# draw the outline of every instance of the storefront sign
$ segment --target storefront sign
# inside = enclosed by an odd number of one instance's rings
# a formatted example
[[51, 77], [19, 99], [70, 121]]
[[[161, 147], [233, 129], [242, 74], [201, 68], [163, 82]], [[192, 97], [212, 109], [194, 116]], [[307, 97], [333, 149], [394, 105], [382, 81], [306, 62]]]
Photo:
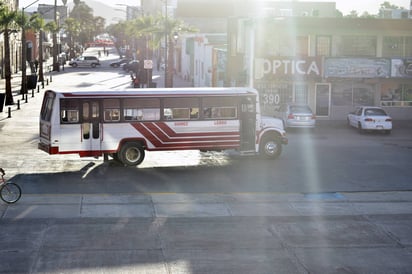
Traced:
[[262, 58], [255, 58], [255, 79], [261, 79], [267, 76], [275, 76], [279, 77], [288, 76], [302, 76], [321, 77], [321, 62], [316, 58], [301, 58], [303, 59], [291, 58], [268, 59]]
[[391, 77], [398, 78], [412, 78], [412, 58], [407, 58], [409, 59], [392, 59], [391, 62]]
[[386, 78], [390, 77], [390, 60], [381, 58], [327, 58], [325, 61], [325, 78], [331, 77], [346, 78]]

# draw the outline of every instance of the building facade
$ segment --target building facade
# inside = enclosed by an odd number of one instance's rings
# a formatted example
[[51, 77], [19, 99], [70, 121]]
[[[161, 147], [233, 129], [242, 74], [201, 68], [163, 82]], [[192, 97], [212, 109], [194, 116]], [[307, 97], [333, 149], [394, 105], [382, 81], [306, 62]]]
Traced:
[[[10, 58], [11, 73], [17, 73], [21, 68], [21, 35], [18, 29], [14, 26], [10, 26], [9, 31]], [[4, 74], [4, 66], [5, 50], [3, 30], [1, 28], [0, 39], [0, 78], [3, 79], [5, 75]], [[18, 0], [3, 0], [2, 4], [12, 11], [17, 10], [18, 4]]]
[[385, 107], [395, 119], [410, 119], [412, 115], [412, 20], [406, 19], [329, 18], [323, 18], [311, 16], [289, 16], [283, 17], [270, 16], [263, 18], [234, 18], [230, 20], [228, 34], [227, 86], [252, 86], [258, 89], [262, 98], [263, 108], [266, 114], [272, 114], [276, 105], [286, 102], [308, 103], [320, 119], [341, 120], [346, 118], [346, 114], [358, 105], [376, 105]]

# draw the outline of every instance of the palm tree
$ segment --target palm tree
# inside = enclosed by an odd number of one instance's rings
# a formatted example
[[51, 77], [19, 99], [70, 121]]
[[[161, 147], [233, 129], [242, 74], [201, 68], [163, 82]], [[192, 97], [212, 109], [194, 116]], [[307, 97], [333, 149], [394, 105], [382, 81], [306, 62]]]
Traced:
[[[144, 16], [133, 20], [129, 22], [127, 26], [126, 31], [127, 36], [136, 38], [138, 43], [140, 42], [140, 48], [144, 48], [146, 50], [140, 53], [139, 59], [142, 59], [144, 55], [144, 59], [152, 59], [152, 49], [157, 46], [153, 42], [153, 34], [157, 29], [158, 19], [152, 16]], [[152, 75], [151, 74], [151, 70], [146, 70], [146, 72], [139, 75], [141, 82], [147, 84], [147, 87], [150, 87]]]
[[43, 29], [45, 25], [44, 20], [45, 19], [38, 15], [40, 14], [35, 14], [31, 16], [30, 21], [30, 25], [33, 29], [34, 30], [39, 32], [39, 51], [38, 62], [39, 60], [38, 80], [40, 83], [41, 81], [44, 86], [44, 81], [43, 60]]
[[80, 32], [80, 23], [76, 20], [73, 18], [67, 18], [64, 23], [63, 29], [64, 28], [66, 33], [69, 40], [69, 48], [70, 46], [69, 58], [71, 59], [75, 57], [74, 49], [75, 45], [75, 39], [77, 39]]
[[26, 31], [29, 27], [29, 22], [27, 19], [26, 15], [22, 12], [21, 14], [17, 13], [16, 24], [20, 27], [22, 31], [21, 40], [22, 49], [21, 60], [21, 68], [22, 72], [21, 87], [21, 94], [26, 94], [27, 92], [27, 87], [26, 70], [27, 50], [25, 33]]
[[17, 17], [16, 11], [10, 11], [7, 7], [0, 3], [0, 32], [3, 32], [4, 38], [4, 48], [5, 54], [4, 59], [5, 81], [5, 105], [13, 105], [14, 103], [12, 94], [11, 83], [11, 76], [10, 53], [10, 42], [9, 40], [10, 28], [15, 21]]
[[106, 29], [107, 32], [112, 36], [116, 38], [115, 42], [115, 46], [118, 51], [120, 55], [121, 58], [122, 56], [122, 54], [120, 49], [122, 46], [126, 46], [126, 39], [128, 36], [126, 33], [126, 31], [127, 23], [122, 21], [115, 24], [109, 25]]
[[139, 37], [140, 36], [144, 36], [146, 40], [146, 44], [148, 48], [154, 48], [158, 47], [165, 36], [167, 37], [166, 45], [167, 49], [167, 53], [165, 53], [167, 57], [165, 76], [165, 87], [173, 87], [174, 59], [174, 48], [175, 44], [174, 37], [182, 34], [183, 33], [192, 33], [198, 30], [183, 23], [183, 21], [172, 18], [161, 17], [155, 18], [149, 16], [145, 16], [135, 20], [129, 29], [129, 34]]

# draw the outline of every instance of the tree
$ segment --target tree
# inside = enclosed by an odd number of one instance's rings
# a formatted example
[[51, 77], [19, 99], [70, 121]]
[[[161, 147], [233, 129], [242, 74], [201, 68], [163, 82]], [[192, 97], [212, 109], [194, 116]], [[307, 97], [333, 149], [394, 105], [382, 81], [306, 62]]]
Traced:
[[26, 47], [27, 47], [26, 43], [26, 39], [25, 35], [26, 31], [30, 26], [30, 21], [28, 20], [26, 15], [22, 12], [21, 14], [17, 12], [17, 17], [15, 21], [16, 21], [17, 25], [21, 28], [21, 43], [22, 47], [21, 56], [21, 68], [22, 72], [21, 85], [21, 94], [27, 94], [27, 88], [26, 69], [26, 65], [27, 55], [26, 57], [27, 52]]
[[44, 84], [44, 80], [43, 61], [43, 30], [45, 26], [45, 23], [43, 18], [37, 14], [35, 14], [31, 16], [30, 21], [30, 27], [34, 30], [39, 32], [39, 54], [38, 58], [39, 66], [38, 75], [39, 79], [38, 80]]
[[93, 36], [98, 36], [96, 35], [104, 33], [105, 29], [105, 25], [106, 23], [104, 18], [100, 16], [95, 16], [93, 22]]
[[70, 46], [69, 54], [69, 58], [71, 59], [75, 57], [75, 50], [74, 52], [75, 44], [75, 39], [77, 39], [80, 32], [80, 23], [76, 20], [73, 18], [67, 18], [64, 23], [64, 28], [68, 38], [69, 42], [69, 48]]
[[80, 25], [80, 29], [78, 37], [80, 44], [84, 45], [88, 42], [92, 41], [94, 36], [95, 19], [93, 15], [93, 9], [83, 2], [78, 0], [74, 0], [74, 6], [71, 12], [69, 17], [77, 21]]
[[398, 9], [401, 8], [395, 5], [390, 3], [391, 2], [386, 1], [380, 4], [380, 9]]
[[2, 32], [4, 37], [4, 50], [5, 54], [4, 59], [5, 81], [5, 105], [13, 105], [14, 103], [12, 94], [11, 83], [11, 74], [10, 53], [10, 41], [9, 37], [11, 30], [11, 28], [17, 18], [17, 14], [16, 11], [10, 11], [7, 6], [4, 6], [3, 3], [0, 3], [0, 32]]
[[[173, 87], [174, 56], [174, 47], [175, 43], [174, 36], [178, 36], [184, 33], [195, 32], [198, 30], [190, 26], [186, 25], [183, 21], [172, 18], [147, 16], [143, 16], [133, 20], [112, 25], [107, 28], [108, 32], [115, 37], [117, 41], [121, 41], [119, 44], [126, 40], [126, 37], [129, 41], [129, 46], [134, 40], [143, 39], [144, 46], [146, 50], [146, 55], [149, 55], [148, 50], [158, 48], [163, 40], [167, 37], [166, 45], [167, 47], [167, 54], [165, 53], [167, 61], [165, 75], [165, 87]], [[152, 56], [147, 56], [145, 57], [149, 58]], [[126, 25], [126, 31], [124, 31], [125, 27]]]
[[120, 49], [121, 47], [125, 47], [127, 44], [126, 40], [129, 38], [126, 32], [127, 23], [123, 21], [110, 25], [106, 28], [106, 32], [113, 37], [115, 37], [115, 45], [117, 49], [120, 54], [120, 57], [122, 57], [121, 54], [122, 54]]
[[172, 18], [161, 17], [163, 19], [159, 21], [158, 30], [155, 35], [165, 35], [167, 38], [166, 44], [167, 50], [166, 56], [167, 62], [166, 61], [165, 80], [165, 87], [173, 87], [174, 62], [174, 56], [175, 44], [176, 42], [174, 37], [177, 37], [184, 33], [196, 32], [197, 30], [190, 26], [184, 24], [183, 21]]

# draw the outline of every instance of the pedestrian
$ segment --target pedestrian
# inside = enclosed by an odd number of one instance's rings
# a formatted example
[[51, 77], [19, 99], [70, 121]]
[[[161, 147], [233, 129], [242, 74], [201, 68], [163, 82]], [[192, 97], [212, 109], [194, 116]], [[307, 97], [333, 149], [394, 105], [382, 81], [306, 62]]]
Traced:
[[35, 68], [35, 72], [39, 71], [38, 70], [38, 68], [39, 62], [36, 58], [34, 62]]

